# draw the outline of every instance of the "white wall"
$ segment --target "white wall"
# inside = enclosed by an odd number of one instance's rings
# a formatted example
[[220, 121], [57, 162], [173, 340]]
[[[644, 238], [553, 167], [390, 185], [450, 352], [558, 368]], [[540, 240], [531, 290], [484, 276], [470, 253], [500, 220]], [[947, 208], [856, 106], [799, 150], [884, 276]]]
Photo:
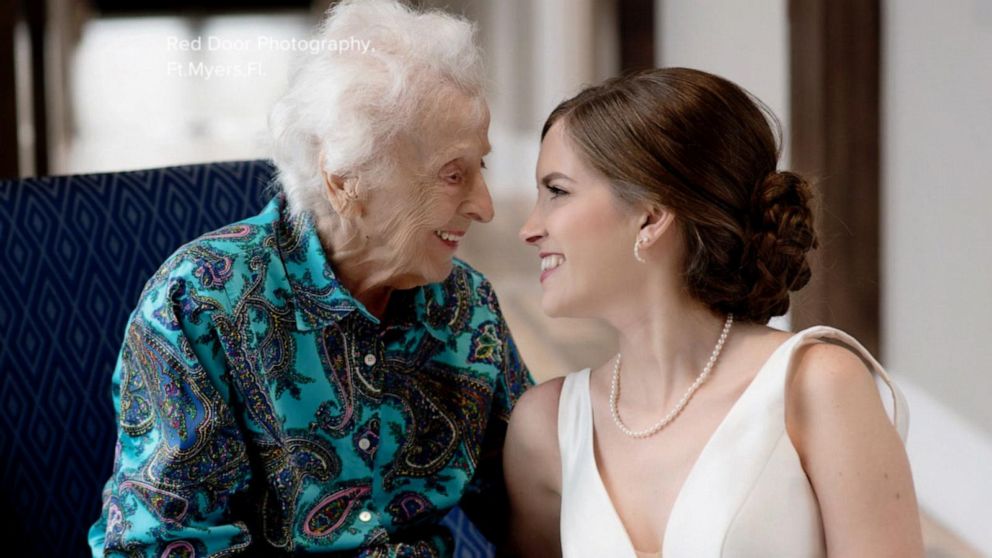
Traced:
[[885, 293], [883, 320], [885, 331], [884, 353], [890, 366], [911, 378], [939, 400], [952, 407], [992, 437], [992, 320], [992, 153], [992, 3], [984, 0], [949, 0], [938, 4], [924, 0], [905, 0], [887, 3], [884, 17], [883, 102], [883, 262]]
[[883, 356], [888, 367], [912, 382], [920, 393], [915, 403], [912, 397], [909, 448], [921, 504], [983, 552], [992, 552], [992, 533], [987, 526], [992, 513], [992, 404], [992, 320], [992, 159], [992, 2], [985, 0], [898, 0], [885, 3], [883, 13], [882, 110]]

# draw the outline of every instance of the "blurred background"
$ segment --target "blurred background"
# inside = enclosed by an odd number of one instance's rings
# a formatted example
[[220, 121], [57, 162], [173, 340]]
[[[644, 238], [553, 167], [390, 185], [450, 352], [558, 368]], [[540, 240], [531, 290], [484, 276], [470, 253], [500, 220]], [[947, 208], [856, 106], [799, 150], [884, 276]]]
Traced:
[[[992, 229], [986, 216], [992, 207], [992, 1], [986, 0], [570, 0], [422, 0], [411, 4], [447, 9], [476, 21], [487, 60], [492, 121], [488, 178], [498, 215], [491, 224], [472, 230], [460, 255], [492, 279], [526, 362], [540, 381], [599, 363], [613, 353], [614, 341], [600, 324], [578, 320], [549, 320], [541, 314], [537, 255], [518, 241], [516, 234], [535, 198], [534, 171], [542, 122], [552, 107], [587, 84], [633, 69], [656, 66], [688, 66], [720, 74], [751, 90], [781, 118], [784, 134], [782, 165], [817, 178], [822, 246], [814, 263], [814, 282], [795, 298], [790, 315], [772, 324], [788, 330], [820, 322], [846, 329], [864, 342], [891, 371], [911, 402], [911, 429], [908, 443], [931, 557], [992, 556], [992, 321]], [[0, 0], [0, 178], [113, 171], [211, 161], [266, 158], [268, 108], [285, 88], [295, 51], [287, 41], [307, 38], [329, 1]]]

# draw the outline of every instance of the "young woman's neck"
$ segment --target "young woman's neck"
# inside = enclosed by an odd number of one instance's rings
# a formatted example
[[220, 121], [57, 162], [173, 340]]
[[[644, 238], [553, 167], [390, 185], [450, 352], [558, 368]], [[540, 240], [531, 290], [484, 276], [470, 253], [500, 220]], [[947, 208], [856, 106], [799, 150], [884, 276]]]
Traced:
[[622, 355], [621, 370], [624, 397], [656, 406], [660, 399], [677, 401], [702, 371], [715, 347], [725, 322], [726, 316], [717, 314], [701, 303], [678, 291], [657, 289], [648, 293], [622, 317], [608, 320], [618, 331], [619, 349]]

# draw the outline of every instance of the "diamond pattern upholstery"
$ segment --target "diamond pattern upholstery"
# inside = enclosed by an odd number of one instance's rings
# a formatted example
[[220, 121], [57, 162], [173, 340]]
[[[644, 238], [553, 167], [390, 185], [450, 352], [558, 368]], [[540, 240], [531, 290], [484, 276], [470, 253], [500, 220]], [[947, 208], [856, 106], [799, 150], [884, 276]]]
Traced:
[[[267, 161], [240, 161], [112, 173], [36, 178], [0, 182], [0, 495], [5, 518], [0, 523], [6, 543], [18, 542], [19, 556], [87, 556], [86, 533], [99, 514], [101, 488], [111, 473], [115, 428], [110, 396], [110, 377], [124, 335], [124, 326], [146, 280], [175, 248], [206, 232], [257, 213], [265, 203], [274, 168]], [[493, 550], [457, 508], [445, 521], [456, 532], [457, 556], [490, 556]]]

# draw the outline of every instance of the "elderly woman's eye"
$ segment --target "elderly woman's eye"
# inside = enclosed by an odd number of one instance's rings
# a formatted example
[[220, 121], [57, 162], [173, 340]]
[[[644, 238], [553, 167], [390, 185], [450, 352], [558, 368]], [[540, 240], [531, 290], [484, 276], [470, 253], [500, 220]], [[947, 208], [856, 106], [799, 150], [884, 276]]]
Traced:
[[480, 163], [480, 165], [482, 169], [486, 169], [487, 167], [485, 161], [486, 160], [481, 160]]
[[438, 175], [440, 179], [449, 184], [459, 184], [463, 179], [463, 170], [456, 162], [450, 162], [442, 167]]

